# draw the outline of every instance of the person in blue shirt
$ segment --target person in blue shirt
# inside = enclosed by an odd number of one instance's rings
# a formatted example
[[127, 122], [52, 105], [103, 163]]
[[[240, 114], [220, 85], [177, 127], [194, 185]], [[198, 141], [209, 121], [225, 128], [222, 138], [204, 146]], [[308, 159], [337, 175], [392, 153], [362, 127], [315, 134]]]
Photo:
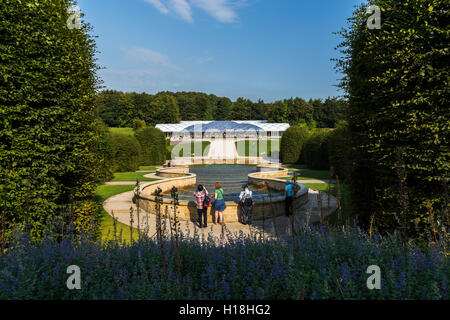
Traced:
[[285, 186], [285, 212], [286, 216], [290, 216], [292, 213], [293, 198], [295, 189], [294, 186], [294, 181], [292, 180], [291, 179], [290, 183]]

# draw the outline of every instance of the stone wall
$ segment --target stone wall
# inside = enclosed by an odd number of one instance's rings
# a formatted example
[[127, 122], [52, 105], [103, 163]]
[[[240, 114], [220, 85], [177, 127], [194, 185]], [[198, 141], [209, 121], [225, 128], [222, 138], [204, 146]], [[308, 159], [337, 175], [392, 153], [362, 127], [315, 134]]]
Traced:
[[[142, 187], [140, 195], [137, 199], [141, 208], [150, 213], [156, 214], [155, 207], [155, 199], [154, 192], [159, 187], [164, 192], [168, 191], [174, 186], [178, 188], [184, 188], [196, 184], [196, 175], [189, 172], [189, 167], [176, 167], [174, 168], [168, 168], [158, 169], [156, 174], [167, 179], [151, 182]], [[265, 199], [254, 201], [253, 215], [252, 216], [254, 220], [269, 219], [273, 216], [283, 215], [285, 210], [284, 196], [277, 195], [272, 197], [270, 202], [269, 194]], [[260, 171], [248, 175], [249, 184], [258, 185], [266, 184], [270, 188], [277, 190], [284, 190], [287, 181], [275, 179], [275, 177], [286, 176], [288, 171], [287, 169], [270, 167], [270, 169]], [[196, 204], [193, 200], [189, 201], [180, 200], [177, 208], [178, 218], [181, 221], [189, 221], [196, 222], [198, 218]], [[236, 202], [230, 201], [226, 201], [226, 209], [223, 214], [224, 222], [235, 222], [240, 221], [241, 211], [240, 207]], [[308, 201], [308, 189], [305, 185], [299, 184], [300, 189], [296, 195], [297, 208]], [[162, 210], [162, 214], [164, 214], [166, 206], [173, 217], [173, 205], [170, 197], [163, 197]], [[208, 209], [208, 222], [212, 222], [214, 218], [214, 207]]]

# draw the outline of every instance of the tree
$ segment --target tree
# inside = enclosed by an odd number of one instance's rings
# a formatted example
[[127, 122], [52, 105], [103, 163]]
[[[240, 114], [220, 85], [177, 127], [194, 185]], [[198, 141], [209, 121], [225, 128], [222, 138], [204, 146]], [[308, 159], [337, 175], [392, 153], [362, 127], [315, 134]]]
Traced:
[[266, 105], [266, 109], [267, 119], [269, 122], [278, 123], [289, 122], [289, 119], [288, 106], [286, 101], [277, 101], [273, 103], [271, 103]]
[[246, 99], [242, 98], [238, 98], [232, 105], [232, 108], [229, 116], [229, 120], [251, 120], [251, 115], [253, 103], [251, 100]]
[[0, 55], [1, 59], [0, 72], [0, 175], [2, 191], [0, 197], [0, 203], [7, 204], [2, 213], [8, 229], [14, 224], [28, 229], [35, 238], [40, 238], [51, 219], [61, 218], [61, 206], [72, 205], [71, 218], [78, 231], [88, 231], [92, 226], [97, 209], [93, 197], [98, 174], [98, 157], [96, 152], [99, 141], [96, 132], [95, 117], [93, 111], [96, 82], [95, 43], [90, 34], [91, 28], [82, 21], [80, 29], [69, 29], [65, 22], [70, 18], [67, 9], [73, 2], [64, 0], [28, 1], [0, 0], [0, 30]]
[[[395, 217], [400, 210], [399, 200], [409, 195], [408, 208], [405, 212], [409, 234], [415, 232], [415, 224], [423, 230], [429, 223], [428, 204], [432, 204], [433, 212], [440, 213], [445, 205], [443, 181], [449, 177], [450, 160], [448, 151], [450, 130], [448, 99], [450, 95], [448, 55], [449, 34], [448, 29], [448, 2], [443, 0], [421, 1], [380, 0], [370, 2], [379, 6], [382, 11], [382, 26], [380, 30], [369, 30], [366, 25], [368, 17], [365, 5], [356, 9], [350, 21], [350, 28], [339, 33], [345, 38], [340, 47], [343, 57], [337, 64], [345, 76], [340, 86], [347, 91], [349, 104], [347, 114], [349, 127], [352, 165], [352, 170], [349, 179], [353, 211], [360, 214], [360, 220], [366, 227], [369, 223], [369, 216], [375, 213], [375, 220], [379, 228], [390, 230], [398, 227]], [[401, 181], [405, 191], [400, 195], [398, 171], [404, 171], [406, 179]], [[446, 219], [439, 217], [443, 224]]]
[[177, 102], [174, 96], [168, 93], [162, 92], [164, 93], [158, 93], [151, 102], [151, 106], [153, 110], [154, 114], [154, 122], [150, 124], [154, 125], [158, 123], [176, 123], [180, 122], [180, 118], [179, 109]]
[[264, 101], [260, 99], [257, 103], [252, 103], [251, 108], [251, 120], [265, 120], [266, 118], [266, 110]]
[[232, 103], [230, 99], [228, 98], [218, 98], [216, 106], [214, 116], [215, 120], [219, 120], [220, 121], [228, 119], [232, 108]]
[[280, 149], [281, 161], [284, 163], [299, 163], [300, 161], [303, 145], [307, 139], [309, 135], [308, 129], [302, 126], [292, 126], [286, 130], [282, 136], [280, 144]]
[[96, 98], [96, 112], [99, 117], [110, 127], [121, 127], [132, 126], [133, 112], [132, 96], [119, 91], [111, 90], [105, 90], [100, 93]]

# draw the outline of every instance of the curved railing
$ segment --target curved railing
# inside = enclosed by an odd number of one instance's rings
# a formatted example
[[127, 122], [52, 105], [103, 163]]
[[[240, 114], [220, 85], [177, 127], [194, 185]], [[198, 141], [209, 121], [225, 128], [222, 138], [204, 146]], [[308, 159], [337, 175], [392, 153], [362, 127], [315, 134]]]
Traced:
[[[185, 166], [165, 168], [160, 168], [156, 170], [156, 175], [163, 177], [165, 179], [147, 183], [141, 187], [139, 194], [135, 189], [136, 198], [141, 208], [150, 213], [155, 214], [155, 192], [158, 187], [164, 192], [170, 191], [174, 185], [179, 189], [188, 187], [196, 184], [196, 175], [189, 172], [189, 167]], [[283, 192], [287, 182], [276, 178], [282, 176], [288, 176], [288, 170], [277, 165], [257, 165], [257, 172], [248, 174], [248, 181], [250, 185], [265, 186], [273, 190], [279, 191]], [[271, 197], [268, 195], [262, 199], [255, 199], [253, 211], [253, 220], [263, 219], [263, 216], [269, 217], [283, 215], [285, 208], [285, 200], [283, 195], [276, 194]], [[194, 201], [179, 200], [178, 209], [178, 220], [197, 221], [197, 209]], [[223, 214], [224, 222], [235, 222], [240, 221], [240, 205], [233, 201], [226, 201], [226, 208]], [[302, 184], [298, 183], [299, 189], [296, 195], [297, 206], [299, 207], [308, 201], [308, 187]], [[168, 197], [163, 197], [162, 207], [168, 206], [172, 208], [172, 199]], [[212, 208], [208, 210], [208, 221], [213, 221], [214, 209]]]

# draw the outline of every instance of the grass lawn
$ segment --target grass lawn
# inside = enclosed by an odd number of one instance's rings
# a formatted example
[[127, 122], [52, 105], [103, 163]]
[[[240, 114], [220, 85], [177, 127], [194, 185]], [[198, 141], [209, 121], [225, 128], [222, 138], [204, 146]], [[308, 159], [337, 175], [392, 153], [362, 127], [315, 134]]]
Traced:
[[[201, 142], [194, 142], [182, 143], [175, 145], [167, 146], [167, 149], [171, 159], [171, 155], [172, 151], [175, 147], [180, 148], [181, 148], [179, 153], [177, 156], [183, 157], [186, 156], [191, 156], [192, 153], [194, 153], [195, 147], [201, 144], [203, 155], [207, 155], [209, 151], [210, 141], [203, 141]], [[184, 154], [185, 150], [185, 148], [187, 152], [188, 153]], [[189, 144], [190, 146], [190, 153], [189, 150]], [[197, 156], [201, 156], [199, 155], [194, 155]]]
[[[102, 241], [111, 240], [114, 238], [113, 218], [105, 211], [101, 205], [105, 200], [114, 195], [133, 190], [135, 185], [126, 185], [114, 186], [106, 185], [102, 185], [97, 187], [96, 191], [95, 200], [102, 207], [99, 209], [100, 219], [100, 229], [102, 236]], [[126, 242], [130, 242], [130, 227], [122, 223], [118, 222], [116, 224], [117, 237], [119, 237], [121, 231], [122, 233], [122, 239], [126, 241]], [[133, 228], [133, 239], [138, 240], [138, 233], [137, 229]]]
[[110, 132], [116, 133], [120, 133], [128, 135], [134, 135], [134, 132], [132, 128], [131, 127], [119, 128], [109, 127]]
[[110, 181], [136, 181], [137, 179], [140, 181], [155, 181], [160, 179], [152, 178], [147, 178], [143, 176], [149, 174], [149, 172], [117, 172], [115, 173], [114, 174], [114, 178]]
[[325, 170], [315, 170], [307, 169], [305, 165], [286, 165], [285, 167], [289, 169], [290, 172], [295, 172], [300, 173], [300, 176], [296, 177], [300, 180], [305, 180], [318, 179], [320, 180], [329, 179], [329, 171]]
[[140, 165], [139, 170], [157, 171], [156, 170], [156, 168], [160, 166], [141, 166]]
[[[273, 139], [265, 144], [263, 143], [257, 143], [261, 140], [246, 140], [236, 141], [235, 143], [239, 156], [250, 156], [250, 148], [253, 148], [251, 156], [256, 156], [264, 154], [264, 155], [269, 156], [271, 155], [272, 151], [278, 151], [279, 153], [280, 147], [280, 139]], [[273, 141], [275, 141], [274, 145], [272, 146]], [[256, 155], [254, 150], [254, 148], [256, 149]]]

